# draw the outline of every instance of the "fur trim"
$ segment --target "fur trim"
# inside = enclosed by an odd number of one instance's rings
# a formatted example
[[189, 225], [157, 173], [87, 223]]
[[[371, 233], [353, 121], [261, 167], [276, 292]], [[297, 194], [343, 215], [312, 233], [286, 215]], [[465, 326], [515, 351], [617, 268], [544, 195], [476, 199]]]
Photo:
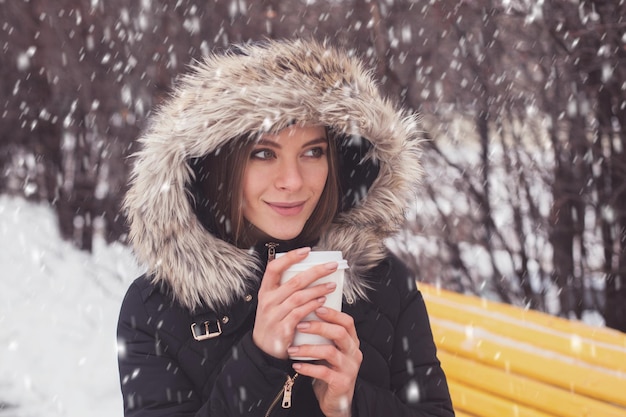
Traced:
[[341, 250], [349, 263], [344, 295], [351, 298], [366, 297], [367, 289], [361, 277], [365, 271], [379, 263], [385, 255], [384, 240], [398, 231], [404, 221], [404, 210], [420, 176], [419, 151], [420, 134], [415, 118], [396, 108], [380, 95], [373, 77], [357, 59], [343, 52], [318, 42], [297, 40], [293, 41], [268, 41], [263, 44], [240, 46], [241, 54], [214, 55], [195, 65], [190, 73], [182, 77], [168, 102], [153, 115], [150, 126], [140, 139], [142, 148], [136, 155], [130, 186], [124, 202], [130, 225], [130, 240], [137, 256], [158, 283], [167, 283], [177, 301], [192, 310], [203, 303], [214, 309], [228, 305], [245, 294], [255, 276], [256, 260], [248, 251], [239, 249], [207, 233], [195, 215], [186, 195], [186, 186], [192, 178], [188, 160], [211, 152], [231, 139], [249, 132], [268, 131], [277, 132], [295, 120], [331, 126], [338, 131], [366, 137], [373, 144], [370, 157], [379, 162], [379, 175], [360, 204], [339, 216], [331, 229], [321, 238], [318, 249]]

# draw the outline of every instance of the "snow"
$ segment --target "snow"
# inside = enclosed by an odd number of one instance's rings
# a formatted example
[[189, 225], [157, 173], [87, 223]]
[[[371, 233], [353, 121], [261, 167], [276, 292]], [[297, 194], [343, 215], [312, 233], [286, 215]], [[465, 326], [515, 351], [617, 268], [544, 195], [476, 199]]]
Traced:
[[0, 196], [0, 237], [2, 244], [0, 255], [0, 413], [2, 417], [60, 416], [67, 417], [111, 417], [123, 415], [117, 370], [116, 322], [121, 302], [128, 285], [141, 272], [127, 247], [119, 244], [107, 245], [99, 240], [95, 242], [93, 254], [81, 252], [60, 238], [53, 211], [46, 206], [29, 203], [19, 198]]

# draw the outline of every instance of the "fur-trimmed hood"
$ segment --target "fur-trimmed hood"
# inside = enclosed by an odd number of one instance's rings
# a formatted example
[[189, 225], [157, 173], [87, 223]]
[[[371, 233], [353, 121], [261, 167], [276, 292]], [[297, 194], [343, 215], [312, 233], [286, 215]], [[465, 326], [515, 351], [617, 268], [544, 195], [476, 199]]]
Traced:
[[[328, 126], [357, 142], [364, 139], [369, 143], [368, 152], [352, 167], [377, 166], [377, 175], [366, 190], [343, 190], [345, 194], [361, 197], [354, 206], [340, 213], [314, 249], [342, 251], [350, 266], [347, 272], [344, 295], [351, 298], [366, 297], [367, 286], [361, 276], [385, 256], [384, 240], [397, 232], [404, 222], [404, 211], [409, 200], [414, 197], [415, 186], [420, 177], [419, 144], [421, 137], [415, 118], [382, 98], [371, 73], [362, 66], [361, 61], [345, 52], [314, 41], [269, 41], [259, 44], [238, 46], [235, 52], [211, 56], [193, 66], [190, 72], [182, 77], [169, 100], [153, 114], [150, 125], [140, 139], [141, 149], [135, 156], [130, 186], [124, 202], [130, 227], [130, 240], [137, 256], [157, 283], [166, 283], [176, 300], [191, 310], [203, 304], [214, 309], [226, 306], [244, 296], [257, 278], [257, 258], [249, 251], [234, 246], [208, 232], [199, 220], [188, 196], [188, 187], [193, 178], [189, 160], [209, 154], [233, 138], [260, 131], [277, 132], [294, 121]], [[348, 176], [365, 172], [357, 169], [342, 174]]]

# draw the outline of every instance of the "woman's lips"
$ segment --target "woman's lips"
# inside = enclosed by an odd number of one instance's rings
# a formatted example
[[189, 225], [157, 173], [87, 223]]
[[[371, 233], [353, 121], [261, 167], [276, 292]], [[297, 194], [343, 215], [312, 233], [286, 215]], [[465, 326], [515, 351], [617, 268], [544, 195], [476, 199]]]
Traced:
[[304, 207], [305, 202], [287, 203], [268, 203], [269, 207], [279, 214], [283, 216], [293, 216], [301, 213]]

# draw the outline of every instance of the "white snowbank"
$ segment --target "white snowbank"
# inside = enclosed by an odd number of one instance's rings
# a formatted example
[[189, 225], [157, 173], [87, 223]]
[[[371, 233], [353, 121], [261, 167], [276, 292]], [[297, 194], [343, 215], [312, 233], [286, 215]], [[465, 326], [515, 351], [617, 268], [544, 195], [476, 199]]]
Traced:
[[0, 238], [2, 242], [0, 253], [0, 405], [0, 415], [9, 417], [52, 416], [77, 417], [107, 417], [122, 416], [122, 403], [117, 374], [116, 323], [120, 304], [128, 284], [141, 272], [128, 249], [122, 245], [96, 242], [93, 255], [82, 252], [60, 239], [54, 214], [50, 208], [25, 202], [23, 199], [0, 196]]

